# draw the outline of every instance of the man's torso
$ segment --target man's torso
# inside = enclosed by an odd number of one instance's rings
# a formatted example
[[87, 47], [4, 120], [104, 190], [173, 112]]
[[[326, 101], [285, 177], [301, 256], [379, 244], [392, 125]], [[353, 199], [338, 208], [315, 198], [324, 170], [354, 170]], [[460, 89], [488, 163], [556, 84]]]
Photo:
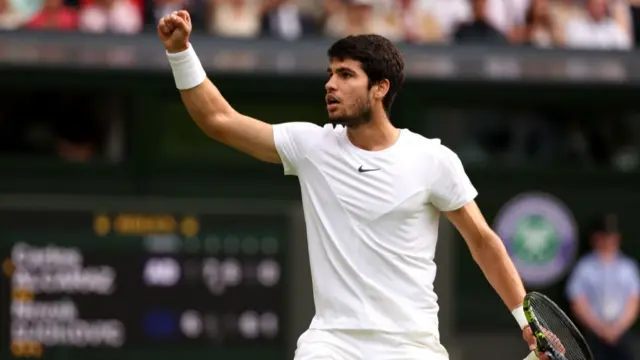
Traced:
[[[449, 158], [441, 156], [444, 148], [438, 140], [430, 140], [406, 130], [401, 130], [401, 135], [394, 145], [385, 150], [372, 152], [359, 149], [348, 140], [345, 128], [327, 126], [305, 133], [305, 142], [291, 147], [305, 148], [304, 155], [298, 157], [288, 165], [286, 144], [282, 145], [285, 135], [274, 136], [286, 168], [299, 177], [306, 223], [316, 314], [309, 328], [320, 330], [373, 330], [402, 333], [428, 333], [438, 337], [437, 297], [432, 287], [436, 272], [434, 260], [440, 210], [432, 204], [434, 184], [442, 184], [440, 169]], [[463, 187], [451, 184], [451, 193], [460, 194], [451, 201], [463, 203], [476, 196], [475, 189], [465, 183]], [[437, 185], [446, 192], [447, 186]], [[447, 148], [445, 154], [452, 154]]]

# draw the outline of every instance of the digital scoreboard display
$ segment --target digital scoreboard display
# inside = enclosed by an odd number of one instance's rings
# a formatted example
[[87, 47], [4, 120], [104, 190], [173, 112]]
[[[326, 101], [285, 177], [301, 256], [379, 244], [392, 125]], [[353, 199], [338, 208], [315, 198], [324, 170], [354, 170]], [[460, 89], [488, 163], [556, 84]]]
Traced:
[[167, 212], [0, 210], [0, 252], [2, 264], [0, 330], [2, 345], [0, 358], [103, 359], [182, 359], [197, 357], [216, 359], [281, 358], [284, 350], [283, 318], [286, 310], [285, 291], [283, 283], [284, 245], [287, 234], [287, 218], [281, 215], [237, 215]]

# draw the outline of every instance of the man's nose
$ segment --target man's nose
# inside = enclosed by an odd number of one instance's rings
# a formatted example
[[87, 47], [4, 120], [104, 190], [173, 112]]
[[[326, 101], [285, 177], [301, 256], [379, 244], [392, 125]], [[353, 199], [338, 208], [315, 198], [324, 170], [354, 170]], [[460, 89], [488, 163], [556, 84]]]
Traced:
[[331, 77], [330, 77], [328, 81], [327, 81], [325, 85], [325, 89], [329, 92], [336, 89], [334, 78], [333, 76]]

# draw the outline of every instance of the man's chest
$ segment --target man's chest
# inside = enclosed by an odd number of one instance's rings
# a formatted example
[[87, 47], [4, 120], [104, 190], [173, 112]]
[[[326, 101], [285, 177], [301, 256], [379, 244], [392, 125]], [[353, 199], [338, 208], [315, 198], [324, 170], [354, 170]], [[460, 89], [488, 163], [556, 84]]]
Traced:
[[423, 168], [410, 160], [394, 157], [368, 157], [346, 154], [333, 154], [329, 153], [311, 159], [308, 165], [312, 168], [304, 179], [309, 185], [319, 191], [320, 203], [336, 204], [352, 218], [364, 222], [373, 221], [384, 216], [397, 217], [401, 220], [416, 217], [428, 206], [429, 184]]
[[608, 266], [593, 266], [588, 273], [585, 281], [589, 292], [595, 295], [603, 293], [621, 295], [626, 293], [629, 288], [630, 275], [625, 267], [617, 264], [612, 264]]

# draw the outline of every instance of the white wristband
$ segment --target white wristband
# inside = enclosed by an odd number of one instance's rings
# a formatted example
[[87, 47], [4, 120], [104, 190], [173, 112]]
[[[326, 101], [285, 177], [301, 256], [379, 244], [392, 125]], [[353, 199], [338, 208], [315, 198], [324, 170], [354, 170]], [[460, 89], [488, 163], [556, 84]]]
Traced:
[[529, 325], [525, 315], [524, 312], [522, 304], [521, 304], [511, 311], [512, 316], [515, 318], [521, 329], [523, 329], [527, 326]]
[[180, 90], [187, 90], [196, 87], [206, 80], [207, 76], [203, 66], [190, 43], [188, 49], [178, 53], [166, 53], [172, 70], [176, 86]]

